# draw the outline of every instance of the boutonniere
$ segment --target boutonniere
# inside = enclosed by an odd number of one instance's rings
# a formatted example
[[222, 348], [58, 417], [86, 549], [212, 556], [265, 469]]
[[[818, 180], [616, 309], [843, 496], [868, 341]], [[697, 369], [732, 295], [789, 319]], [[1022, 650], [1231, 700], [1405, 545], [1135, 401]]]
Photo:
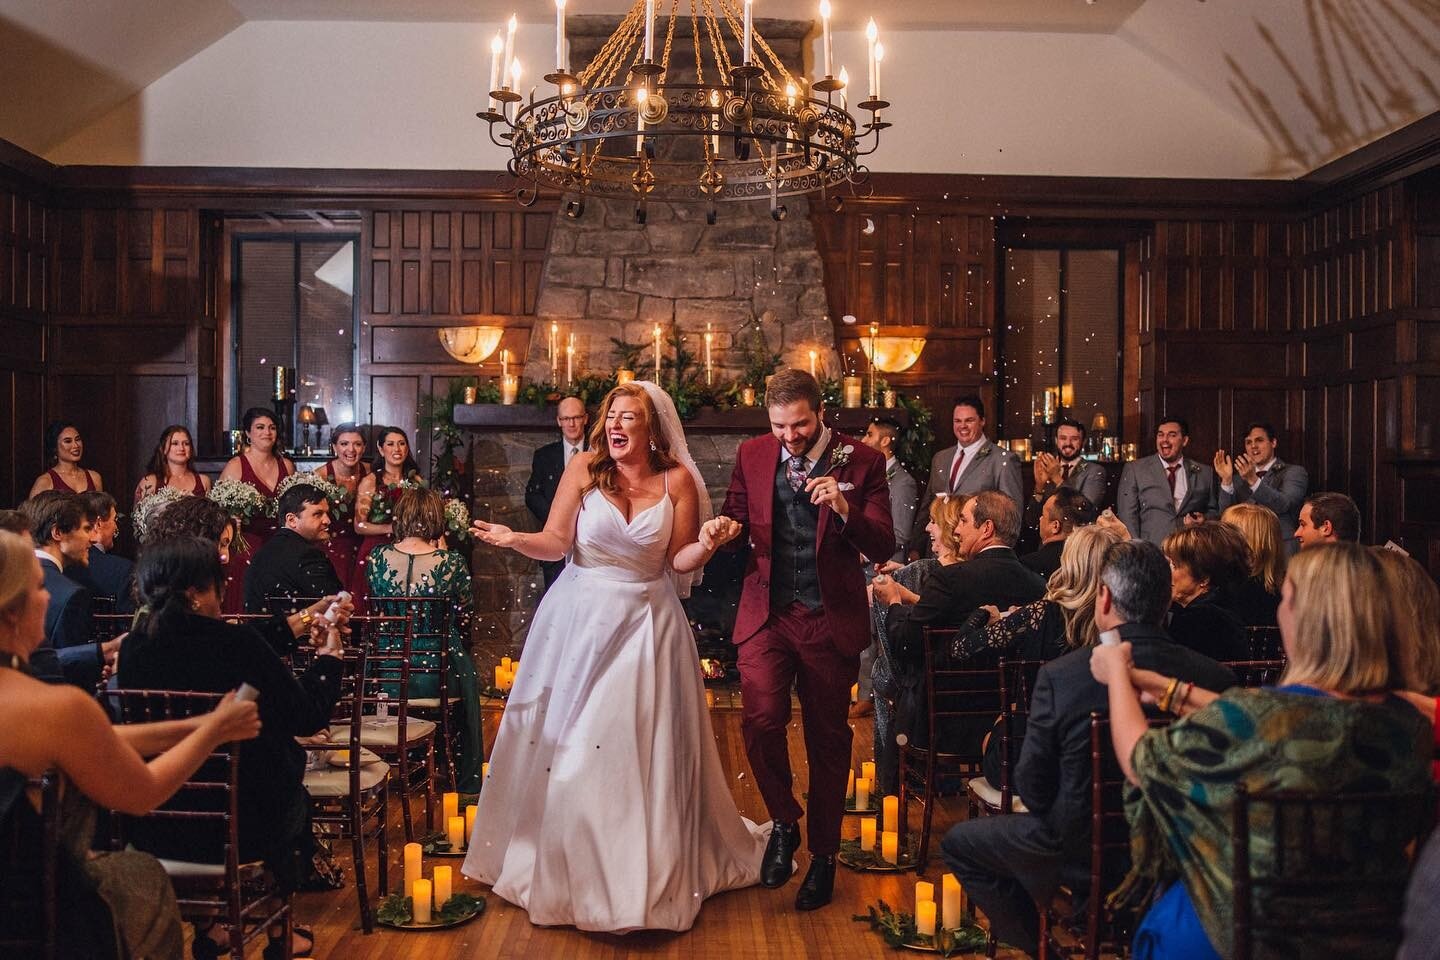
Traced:
[[823, 477], [828, 475], [833, 471], [843, 467], [848, 464], [854, 451], [854, 445], [848, 444], [842, 447], [837, 447], [832, 451], [830, 463], [824, 471], [814, 476]]

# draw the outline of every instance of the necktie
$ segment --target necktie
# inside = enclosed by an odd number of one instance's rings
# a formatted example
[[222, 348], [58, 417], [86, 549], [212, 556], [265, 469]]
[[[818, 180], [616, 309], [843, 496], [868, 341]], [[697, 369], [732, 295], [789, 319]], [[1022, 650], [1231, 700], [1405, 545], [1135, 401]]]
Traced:
[[1065, 462], [1062, 466], [1062, 477], [1061, 484], [1065, 483], [1070, 475], [1074, 465]]
[[786, 470], [786, 479], [793, 491], [798, 492], [804, 486], [806, 479], [806, 462], [805, 457], [797, 455], [789, 458]]
[[1167, 477], [1172, 503], [1174, 498], [1176, 487], [1176, 474], [1181, 465], [1177, 462], [1175, 465], [1166, 465]]
[[1262, 469], [1257, 471], [1257, 479], [1263, 479], [1269, 471]]
[[950, 476], [949, 485], [949, 490], [952, 494], [955, 491], [963, 463], [964, 453], [963, 448], [957, 448], [956, 453]]

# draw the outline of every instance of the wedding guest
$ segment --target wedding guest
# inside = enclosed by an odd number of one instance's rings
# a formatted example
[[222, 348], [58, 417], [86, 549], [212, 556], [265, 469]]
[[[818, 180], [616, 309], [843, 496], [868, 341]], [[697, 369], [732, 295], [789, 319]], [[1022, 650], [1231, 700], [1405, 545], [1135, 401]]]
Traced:
[[277, 513], [283, 526], [251, 558], [245, 581], [245, 610], [250, 613], [279, 612], [294, 604], [283, 600], [276, 604], [276, 597], [311, 598], [339, 594], [343, 586], [323, 548], [328, 539], [331, 522], [330, 507], [326, 494], [315, 485], [296, 481], [281, 494], [277, 507]]
[[1235, 527], [1244, 538], [1249, 550], [1249, 577], [1231, 588], [1224, 602], [1246, 627], [1277, 626], [1276, 615], [1288, 557], [1280, 521], [1269, 508], [1255, 502], [1246, 502], [1227, 507], [1222, 514], [1222, 523]]
[[1254, 421], [1247, 426], [1244, 441], [1245, 452], [1231, 459], [1224, 450], [1216, 450], [1213, 467], [1220, 482], [1219, 508], [1223, 511], [1233, 504], [1253, 503], [1267, 507], [1275, 513], [1281, 526], [1281, 541], [1290, 555], [1299, 548], [1294, 539], [1300, 509], [1308, 489], [1309, 479], [1305, 467], [1284, 462], [1276, 455], [1277, 444], [1275, 428], [1265, 421]]
[[76, 495], [47, 490], [25, 502], [21, 508], [29, 518], [35, 554], [41, 562], [49, 601], [45, 621], [45, 643], [34, 660], [47, 677], [63, 676], [66, 681], [92, 690], [107, 663], [112, 662], [120, 641], [95, 642], [91, 625], [93, 592], [65, 574], [65, 569], [85, 566], [88, 562], [92, 527], [82, 502]]
[[45, 434], [45, 448], [52, 467], [36, 478], [27, 497], [32, 498], [40, 493], [52, 490], [67, 493], [78, 493], [104, 489], [100, 474], [81, 465], [84, 449], [79, 429], [70, 421], [61, 420], [48, 424]]
[[399, 427], [384, 427], [379, 431], [377, 448], [371, 465], [372, 472], [359, 481], [354, 529], [364, 537], [359, 550], [359, 558], [368, 582], [368, 558], [375, 548], [391, 541], [393, 530], [393, 511], [403, 490], [423, 484], [418, 465], [412, 455], [407, 434]]
[[[941, 450], [933, 456], [927, 485], [920, 503], [918, 517], [928, 517], [928, 505], [937, 495], [962, 493], [972, 495], [985, 491], [999, 491], [1018, 504], [1023, 500], [1023, 487], [1020, 463], [1010, 452], [997, 446], [985, 434], [985, 406], [979, 396], [967, 395], [955, 400], [952, 412], [952, 428], [956, 443]], [[920, 529], [911, 534], [910, 543], [919, 544], [923, 539]]]
[[335, 426], [330, 435], [331, 459], [317, 473], [325, 479], [343, 488], [346, 492], [343, 513], [335, 515], [341, 504], [332, 504], [331, 534], [325, 548], [334, 569], [349, 593], [354, 597], [364, 596], [364, 572], [359, 551], [363, 537], [355, 531], [358, 488], [363, 478], [372, 471], [363, 458], [366, 443], [364, 434], [356, 424], [347, 423]]
[[[369, 595], [376, 613], [408, 617], [410, 611], [404, 603], [386, 602], [391, 597], [442, 597], [450, 600], [452, 612], [447, 639], [449, 688], [442, 699], [438, 673], [411, 673], [409, 692], [412, 698], [434, 698], [444, 705], [450, 696], [459, 696], [463, 718], [456, 767], [458, 791], [469, 793], [479, 791], [483, 750], [479, 688], [476, 670], [467, 646], [473, 601], [472, 582], [467, 555], [440, 546], [445, 530], [444, 502], [439, 495], [425, 488], [404, 490], [395, 506], [393, 525], [395, 542], [375, 548], [369, 567]], [[430, 622], [435, 612], [426, 604], [416, 618], [413, 663], [432, 670], [439, 668], [437, 626]], [[386, 647], [390, 638], [382, 637], [379, 644]]]
[[[169, 799], [221, 743], [254, 738], [261, 728], [257, 705], [226, 696], [214, 711], [187, 720], [113, 726], [89, 692], [35, 680], [31, 660], [45, 639], [43, 623], [49, 602], [40, 566], [28, 541], [8, 531], [0, 531], [0, 833], [9, 836], [11, 824], [38, 840], [41, 820], [26, 796], [26, 781], [47, 771], [58, 771], [64, 780], [59, 825], [60, 956], [99, 956], [106, 948], [113, 956], [116, 936], [125, 956], [178, 960], [183, 956], [183, 934], [171, 880], [153, 856], [135, 851], [91, 852], [97, 807], [140, 817]], [[9, 909], [0, 912], [0, 936], [24, 919]]]
[[92, 541], [88, 554], [88, 584], [97, 595], [113, 598], [115, 602], [114, 613], [130, 613], [134, 611], [132, 574], [133, 562], [112, 552], [118, 535], [117, 505], [113, 496], [102, 490], [79, 495], [92, 525]]
[[[272, 413], [262, 408], [249, 408], [242, 419], [246, 437], [246, 448], [227, 462], [220, 475], [221, 480], [237, 480], [251, 486], [267, 500], [273, 499], [279, 482], [296, 471], [293, 462], [279, 452], [277, 423]], [[226, 571], [227, 581], [224, 597], [224, 609], [228, 612], [238, 612], [244, 608], [244, 582], [250, 558], [277, 531], [276, 519], [257, 513], [249, 518], [237, 535], [245, 541], [244, 548], [233, 551]]]
[[1073, 419], [1063, 417], [1055, 426], [1054, 453], [1042, 452], [1037, 455], [1033, 463], [1035, 486], [1033, 501], [1041, 505], [1053, 494], [1063, 489], [1068, 489], [1081, 494], [1097, 510], [1106, 497], [1108, 485], [1104, 466], [1096, 462], [1085, 460], [1082, 455], [1086, 434], [1085, 426]]
[[1172, 602], [1167, 629], [1174, 641], [1216, 660], [1245, 660], [1250, 656], [1245, 625], [1226, 604], [1229, 592], [1249, 576], [1249, 552], [1243, 537], [1235, 527], [1215, 522], [1205, 522], [1181, 528], [1166, 537], [1162, 549], [1170, 565], [1172, 582]]
[[[894, 723], [896, 703], [901, 693], [887, 631], [889, 605], [872, 602], [871, 607], [872, 633], [878, 642], [878, 651], [871, 668], [875, 756], [880, 793], [887, 796], [898, 790], [898, 753], [894, 736]], [[905, 603], [917, 599], [929, 577], [938, 569], [960, 562], [956, 532], [967, 496], [958, 495], [954, 497], [939, 497], [932, 501], [929, 509], [930, 519], [925, 529], [929, 539], [929, 555], [902, 566], [892, 561], [879, 567], [901, 588]]]
[[1158, 423], [1156, 434], [1156, 455], [1125, 464], [1118, 486], [1115, 513], [1126, 526], [1131, 536], [1160, 545], [1172, 531], [1186, 524], [1218, 518], [1218, 498], [1212, 469], [1184, 455], [1189, 439], [1188, 424], [1182, 417], [1166, 416]]
[[1308, 498], [1301, 507], [1295, 535], [1301, 550], [1325, 543], [1342, 542], [1359, 542], [1361, 524], [1360, 511], [1355, 501], [1345, 494], [1334, 492], [1320, 492]]
[[[138, 589], [147, 611], [121, 648], [117, 676], [121, 688], [222, 692], [246, 682], [257, 689], [261, 727], [258, 738], [241, 746], [238, 832], [240, 861], [262, 859], [285, 895], [295, 890], [314, 852], [308, 801], [302, 783], [306, 755], [295, 740], [326, 728], [339, 693], [343, 664], [339, 629], [331, 628], [311, 667], [297, 677], [251, 626], [223, 622], [221, 608], [224, 574], [214, 544], [198, 538], [180, 538], [147, 548], [137, 566]], [[205, 862], [224, 858], [208, 825], [174, 821], [158, 824], [139, 821], [130, 833], [136, 847], [166, 858]], [[220, 957], [219, 942], [198, 930], [196, 956]], [[297, 953], [308, 953], [314, 942], [308, 930], [295, 927], [296, 941]], [[280, 938], [283, 928], [270, 929], [272, 942]]]
[[21, 536], [34, 547], [30, 534], [30, 523], [28, 518], [21, 510], [7, 509], [0, 509], [0, 530], [11, 532]]
[[[986, 915], [995, 938], [1033, 955], [1037, 952], [1039, 918], [1036, 903], [1049, 904], [1062, 881], [1071, 884], [1077, 896], [1102, 895], [1102, 891], [1090, 891], [1085, 866], [1089, 856], [1092, 785], [1089, 734], [1092, 712], [1107, 713], [1108, 691], [1091, 676], [1090, 659], [1103, 643], [1078, 649], [1042, 666], [1036, 679], [1024, 744], [1012, 783], [1030, 812], [966, 820], [949, 829], [940, 844], [943, 858], [978, 908]], [[1131, 643], [1136, 664], [1218, 691], [1235, 683], [1233, 672], [1195, 652], [1170, 641], [1161, 625], [1170, 601], [1170, 573], [1161, 550], [1144, 540], [1117, 543], [1107, 550], [1095, 604], [1096, 628]]]
[[[1133, 869], [1115, 898], [1137, 902], [1161, 891], [1136, 931], [1134, 956], [1143, 960], [1166, 957], [1218, 958], [1232, 955], [1234, 923], [1232, 812], [1238, 783], [1253, 791], [1287, 790], [1339, 794], [1349, 791], [1427, 793], [1434, 742], [1429, 721], [1393, 692], [1414, 687], [1414, 678], [1400, 659], [1396, 620], [1378, 558], [1357, 544], [1336, 544], [1303, 551], [1290, 561], [1278, 618], [1288, 664], [1280, 687], [1230, 690], [1222, 694], [1195, 688], [1167, 669], [1137, 666], [1129, 643], [1096, 649], [1089, 663], [1095, 681], [1106, 685], [1114, 753], [1128, 781], [1140, 789], [1131, 813]], [[1258, 944], [1266, 956], [1277, 950], [1302, 957], [1390, 958], [1399, 940], [1375, 929], [1356, 934], [1307, 932], [1304, 912], [1356, 909], [1365, 892], [1359, 889], [1321, 901], [1271, 894], [1257, 909], [1277, 919], [1293, 919], [1282, 940]], [[1390, 845], [1382, 847], [1365, 824], [1337, 821], [1336, 849], [1364, 849], [1367, 860], [1389, 863], [1401, 875], [1408, 869], [1405, 829], [1383, 832]], [[1271, 817], [1251, 817], [1250, 873], [1263, 877], [1274, 872], [1282, 840]], [[1149, 729], [1141, 706], [1142, 692], [1182, 718], [1165, 729]], [[1420, 835], [1422, 814], [1412, 810], [1414, 834]]]
[[1076, 529], [1094, 523], [1096, 518], [1096, 511], [1092, 502], [1075, 490], [1062, 486], [1047, 498], [1042, 506], [1038, 528], [1041, 545], [1037, 550], [1020, 557], [1020, 563], [1047, 580], [1059, 568], [1061, 555], [1066, 540]]
[[[213, 544], [222, 567], [229, 565], [229, 555], [237, 535], [237, 523], [217, 504], [207, 498], [184, 498], [166, 506], [151, 523], [143, 548], [147, 550], [156, 545], [185, 538], [197, 537]], [[259, 632], [279, 655], [286, 656], [294, 651], [300, 638], [308, 636], [311, 645], [320, 646], [325, 642], [327, 623], [323, 617], [337, 597], [327, 594], [307, 607], [276, 613], [268, 620], [251, 622], [251, 626]], [[351, 602], [342, 602], [337, 609], [337, 624], [343, 628], [355, 608]]]
[[[533, 455], [530, 475], [525, 492], [526, 505], [543, 530], [564, 471], [575, 454], [589, 449], [586, 433], [588, 414], [584, 402], [577, 397], [570, 396], [562, 399], [558, 405], [556, 422], [561, 432], [561, 439], [538, 447]], [[549, 587], [564, 569], [565, 560], [540, 562], [545, 588]]]
[[194, 469], [194, 444], [189, 429], [182, 425], [170, 425], [165, 428], [150, 461], [145, 474], [135, 489], [134, 498], [135, 503], [165, 487], [172, 487], [189, 492], [195, 496], [204, 496], [211, 487], [209, 479]]
[[1421, 564], [1411, 557], [1399, 551], [1377, 547], [1372, 549], [1379, 562], [1391, 609], [1394, 613], [1402, 660], [1412, 665], [1416, 685], [1410, 689], [1431, 696], [1440, 693], [1440, 609], [1440, 588]]
[[[897, 459], [897, 448], [901, 434], [900, 423], [891, 417], [880, 417], [871, 421], [861, 442], [886, 458], [886, 477], [889, 487], [892, 521], [895, 531], [895, 551], [888, 559], [897, 563], [905, 560], [916, 516], [919, 491], [915, 479]], [[878, 562], [884, 558], [874, 558]]]

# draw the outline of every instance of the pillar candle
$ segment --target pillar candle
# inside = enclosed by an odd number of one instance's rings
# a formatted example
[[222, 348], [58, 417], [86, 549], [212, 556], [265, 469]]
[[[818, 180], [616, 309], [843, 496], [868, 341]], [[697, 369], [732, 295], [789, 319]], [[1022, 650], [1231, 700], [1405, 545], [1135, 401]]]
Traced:
[[881, 831], [881, 840], [882, 859], [887, 862], [898, 865], [898, 833], [894, 831]]
[[458, 851], [464, 847], [464, 834], [465, 820], [459, 816], [451, 816], [446, 819], [446, 835], [452, 852]]
[[432, 904], [432, 885], [430, 881], [423, 879], [416, 879], [410, 887], [412, 902], [413, 922], [420, 924], [427, 924], [431, 922]]
[[502, 664], [495, 667], [495, 688], [503, 691], [505, 689], [505, 680], [508, 672]]
[[411, 842], [404, 845], [403, 855], [404, 859], [403, 875], [404, 881], [403, 890], [409, 891], [416, 880], [420, 879], [421, 873], [422, 849], [420, 843]]
[[936, 905], [933, 900], [917, 903], [916, 912], [916, 919], [917, 935], [933, 937], [936, 931]]
[[644, 42], [644, 58], [647, 62], [653, 60], [655, 7], [654, 0], [646, 0], [645, 7]]
[[433, 876], [433, 893], [434, 903], [437, 909], [441, 909], [452, 896], [452, 868], [447, 865], [434, 867]]
[[482, 781], [488, 779], [490, 768], [490, 762], [482, 762]]
[[898, 796], [890, 795], [884, 797], [882, 802], [883, 812], [883, 825], [885, 830], [898, 832], [899, 810]]
[[453, 817], [459, 816], [459, 794], [456, 792], [444, 792], [442, 795], [442, 817], [446, 822]]
[[555, 0], [556, 10], [556, 62], [558, 71], [564, 71], [566, 67], [565, 56], [565, 22], [564, 15], [566, 0]]
[[514, 662], [511, 657], [507, 656], [501, 659], [500, 664], [507, 672], [512, 669]]
[[869, 807], [871, 781], [862, 777], [856, 780], [855, 785], [855, 804], [856, 810], [867, 810]]
[[743, 20], [744, 46], [743, 50], [744, 56], [743, 63], [748, 64], [752, 63], [752, 50], [753, 18], [752, 0], [744, 0]]
[[923, 902], [934, 900], [934, 896], [935, 888], [933, 883], [926, 881], [917, 881], [915, 887], [915, 900], [917, 905]]
[[850, 702], [854, 703], [858, 701], [859, 689], [858, 683], [852, 685], [850, 693]]
[[876, 837], [876, 823], [875, 818], [871, 817], [861, 818], [860, 825], [860, 846], [861, 850], [866, 852], [873, 851], [875, 847]]
[[712, 355], [713, 333], [711, 327], [711, 323], [707, 322], [704, 338], [705, 346], [705, 358], [706, 378], [707, 386], [713, 386], [713, 366]]
[[502, 376], [501, 391], [503, 405], [515, 405], [518, 395], [518, 378], [514, 376]]
[[822, 20], [822, 44], [825, 74], [828, 77], [832, 75], [832, 65], [833, 57], [832, 38], [830, 26], [831, 6], [829, 0], [820, 0], [819, 9]]
[[873, 761], [864, 761], [861, 765], [861, 770], [860, 777], [872, 782], [876, 779], [876, 763]]
[[856, 779], [854, 769], [848, 771], [848, 775], [846, 795], [846, 799], [852, 801], [855, 797], [855, 787]]
[[476, 815], [478, 809], [478, 805], [470, 805], [465, 808], [464, 818], [465, 820], [465, 834], [467, 848], [469, 839], [472, 839], [474, 835], [474, 826]]
[[962, 921], [963, 903], [961, 885], [954, 875], [948, 873], [942, 876], [942, 922], [945, 929], [953, 930], [960, 928]]
[[843, 383], [843, 407], [852, 409], [862, 407], [862, 382], [860, 377], [851, 375], [844, 378]]
[[558, 327], [558, 323], [551, 323], [548, 345], [550, 364], [551, 362], [551, 375], [552, 383], [558, 376], [559, 352]]

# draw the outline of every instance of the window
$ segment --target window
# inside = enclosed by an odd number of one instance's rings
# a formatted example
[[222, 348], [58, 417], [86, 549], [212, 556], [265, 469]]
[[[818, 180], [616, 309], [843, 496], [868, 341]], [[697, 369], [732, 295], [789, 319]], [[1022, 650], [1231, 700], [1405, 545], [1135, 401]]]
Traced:
[[357, 314], [353, 293], [357, 267], [356, 236], [316, 235], [244, 235], [235, 237], [233, 255], [234, 338], [233, 342], [234, 396], [237, 417], [251, 407], [276, 409], [274, 369], [278, 364], [288, 368], [295, 404], [282, 409], [281, 442], [293, 448], [304, 439], [297, 423], [297, 408], [308, 404], [322, 409], [327, 423], [337, 424], [355, 419], [356, 336]]

